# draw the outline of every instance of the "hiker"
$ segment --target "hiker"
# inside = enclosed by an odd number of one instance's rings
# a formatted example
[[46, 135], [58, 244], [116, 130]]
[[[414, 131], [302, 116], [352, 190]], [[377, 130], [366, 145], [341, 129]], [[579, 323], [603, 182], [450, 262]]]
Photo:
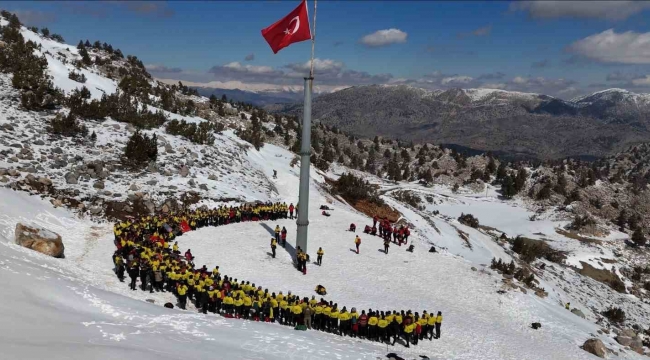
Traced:
[[290, 219], [294, 219], [294, 206], [292, 202], [289, 206]]
[[273, 172], [273, 178], [276, 179], [277, 179], [277, 170], [274, 169]]
[[568, 310], [570, 310], [570, 304], [568, 301], [565, 305], [565, 309]]
[[356, 232], [356, 225], [353, 223], [351, 223], [349, 229], [349, 231], [354, 232]]
[[440, 329], [443, 318], [441, 312], [442, 311], [438, 311], [436, 319], [435, 330], [435, 339], [439, 339], [440, 337]]
[[275, 258], [276, 256], [276, 252], [277, 240], [275, 238], [271, 238], [271, 242], [272, 258]]
[[281, 231], [281, 243], [283, 248], [284, 248], [286, 244], [287, 230], [284, 226]]
[[361, 240], [359, 236], [357, 235], [355, 238], [356, 253], [359, 254], [359, 249], [361, 242]]
[[370, 233], [372, 236], [376, 236], [377, 232], [377, 228], [376, 227], [372, 227]]
[[322, 248], [323, 247], [319, 247], [318, 251], [317, 252], [317, 265], [321, 266], [322, 264], [322, 260], [324, 253], [324, 252]]
[[371, 230], [370, 226], [368, 225], [366, 225], [364, 229], [364, 233], [367, 234], [369, 234]]
[[377, 221], [378, 223], [378, 218], [376, 214], [374, 217], [373, 215], [373, 227], [376, 227]]
[[181, 309], [185, 310], [186, 308], [187, 295], [186, 295], [188, 288], [188, 286], [183, 283], [179, 284], [181, 283], [177, 284], [176, 293], [178, 294], [179, 306]]
[[315, 290], [319, 295], [324, 296], [327, 294], [326, 289], [325, 287], [319, 284], [316, 288]]
[[115, 267], [115, 272], [120, 282], [124, 282], [124, 277], [125, 269], [124, 260], [122, 256], [118, 255], [116, 255], [114, 259]]
[[312, 309], [308, 306], [306, 306], [303, 311], [304, 319], [304, 324], [307, 328], [311, 330], [312, 328], [312, 322], [311, 324], [312, 317], [311, 319], [312, 313]]
[[322, 215], [327, 217], [331, 216], [330, 213], [324, 210], [322, 211]]
[[385, 239], [384, 242], [384, 250], [385, 254], [388, 254], [388, 252], [390, 241]]
[[362, 310], [362, 312], [358, 319], [359, 331], [360, 337], [368, 337], [368, 331], [367, 327], [368, 323], [368, 314], [367, 316], [365, 310]]
[[276, 225], [275, 230], [274, 230], [276, 242], [280, 242], [280, 234], [281, 230], [279, 226], [280, 225]]

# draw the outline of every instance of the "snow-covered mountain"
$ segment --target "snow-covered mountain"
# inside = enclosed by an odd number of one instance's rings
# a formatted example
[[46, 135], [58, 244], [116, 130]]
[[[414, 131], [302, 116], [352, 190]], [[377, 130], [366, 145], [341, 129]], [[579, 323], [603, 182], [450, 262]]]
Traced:
[[[568, 101], [540, 94], [515, 92], [492, 89], [471, 89], [425, 90], [403, 85], [390, 86], [360, 86], [322, 95], [314, 100], [312, 116], [327, 125], [336, 127], [362, 137], [387, 136], [419, 142], [430, 142], [459, 145], [468, 148], [491, 152], [515, 158], [561, 158], [569, 156], [598, 157], [615, 154], [631, 145], [650, 140], [650, 95], [611, 90]], [[300, 103], [282, 108], [285, 113], [301, 116], [302, 108]]]
[[[638, 359], [642, 356], [626, 347], [621, 331], [637, 326], [636, 352], [648, 351], [638, 345], [650, 320], [650, 307], [644, 300], [648, 293], [628, 270], [647, 261], [643, 252], [625, 245], [628, 236], [605, 224], [594, 237], [564, 230], [570, 221], [560, 206], [538, 206], [524, 199], [504, 200], [493, 186], [477, 182], [456, 187], [390, 181], [335, 162], [326, 170], [311, 169], [309, 253], [321, 246], [325, 251], [323, 266], [310, 265], [306, 276], [294, 270], [290, 251], [279, 250], [277, 259], [268, 257], [268, 229], [278, 224], [289, 229], [288, 245], [295, 246], [295, 222], [289, 219], [263, 223], [253, 222], [203, 228], [179, 237], [179, 247], [192, 250], [198, 264], [220, 265], [222, 273], [259, 284], [273, 291], [288, 291], [310, 297], [319, 283], [328, 287], [327, 299], [348, 307], [443, 312], [442, 339], [425, 340], [409, 349], [312, 331], [301, 332], [276, 324], [265, 324], [198, 314], [192, 304], [188, 311], [164, 309], [161, 304], [176, 301], [171, 294], [131, 291], [114, 276], [111, 256], [114, 252], [112, 225], [106, 219], [168, 212], [180, 207], [198, 207], [254, 201], [298, 202], [299, 167], [281, 136], [271, 137], [259, 150], [243, 139], [259, 115], [263, 117], [262, 132], [296, 136], [287, 119], [275, 119], [242, 104], [220, 103], [176, 89], [169, 93], [150, 79], [151, 92], [134, 94], [128, 102], [164, 115], [164, 122], [138, 131], [157, 138], [157, 159], [136, 170], [124, 166], [125, 147], [137, 128], [119, 113], [117, 118], [77, 119], [87, 130], [86, 135], [65, 136], [51, 132], [53, 118], [72, 112], [70, 96], [52, 110], [26, 111], [21, 100], [25, 91], [13, 88], [13, 73], [0, 74], [0, 181], [8, 186], [0, 188], [0, 286], [4, 290], [0, 310], [0, 344], [6, 357], [30, 359], [82, 359], [211, 357], [234, 359], [379, 359], [392, 351], [409, 360], [426, 356], [431, 359], [591, 359], [595, 358], [579, 347], [589, 338], [598, 338], [609, 350], [608, 358]], [[47, 59], [46, 71], [54, 85], [69, 94], [86, 86], [92, 95], [88, 101], [129, 89], [129, 74], [106, 70], [110, 66], [129, 68], [136, 60], [99, 65], [105, 55], [101, 50], [89, 50], [95, 63], [77, 69], [76, 63], [84, 57], [75, 47], [50, 40], [21, 27], [23, 36], [41, 46], [36, 51]], [[373, 184], [381, 198], [399, 214], [400, 222], [412, 228], [413, 253], [393, 244], [385, 255], [381, 239], [358, 232], [363, 239], [360, 255], [351, 251], [354, 235], [346, 230], [351, 222], [362, 228], [373, 220], [327, 188], [345, 172], [351, 172]], [[13, 244], [17, 222], [31, 222], [60, 234], [65, 244], [65, 259], [55, 259]], [[428, 101], [451, 103], [465, 101], [499, 103], [509, 96], [497, 90], [441, 92]], [[561, 250], [565, 259], [541, 257], [527, 264], [513, 246], [517, 235]], [[233, 128], [208, 133], [211, 143], [191, 141], [185, 133], [177, 134], [166, 127], [175, 120], [193, 124], [222, 124]], [[534, 275], [530, 283], [490, 268], [492, 258], [514, 263]], [[449, 152], [436, 148], [440, 178], [452, 178], [451, 172], [462, 172]], [[628, 317], [624, 323], [613, 323], [602, 313], [612, 307], [621, 308]], [[623, 279], [623, 292], [616, 292], [601, 276]], [[469, 212], [481, 222], [474, 227], [457, 219]], [[483, 157], [466, 160], [470, 167], [485, 166]], [[84, 73], [85, 83], [69, 79], [72, 71]], [[585, 318], [563, 309], [569, 301]], [[333, 209], [329, 217], [320, 215], [324, 203]], [[537, 101], [533, 95], [520, 94], [521, 102]], [[531, 329], [532, 322], [542, 323], [541, 329]]]

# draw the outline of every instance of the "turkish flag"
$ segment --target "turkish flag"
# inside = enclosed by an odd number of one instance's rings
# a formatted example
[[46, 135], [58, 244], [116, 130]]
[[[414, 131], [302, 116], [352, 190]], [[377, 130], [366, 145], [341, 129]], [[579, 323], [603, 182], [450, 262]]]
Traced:
[[299, 6], [282, 19], [261, 31], [262, 35], [275, 53], [293, 43], [299, 42], [311, 39], [311, 35], [306, 0], [303, 0]]

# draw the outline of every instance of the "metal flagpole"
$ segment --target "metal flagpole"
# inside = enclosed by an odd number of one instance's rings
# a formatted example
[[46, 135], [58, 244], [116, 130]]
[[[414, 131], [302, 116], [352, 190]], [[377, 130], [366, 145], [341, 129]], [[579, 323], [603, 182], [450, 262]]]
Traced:
[[311, 146], [310, 142], [311, 138], [311, 103], [313, 80], [314, 53], [315, 47], [316, 21], [316, 14], [317, 0], [314, 0], [314, 27], [312, 33], [312, 46], [310, 72], [309, 77], [304, 78], [304, 106], [300, 155], [301, 159], [299, 198], [299, 202], [297, 218], [297, 226], [296, 249], [300, 248], [303, 252], [307, 253], [308, 226], [309, 192], [310, 164]]

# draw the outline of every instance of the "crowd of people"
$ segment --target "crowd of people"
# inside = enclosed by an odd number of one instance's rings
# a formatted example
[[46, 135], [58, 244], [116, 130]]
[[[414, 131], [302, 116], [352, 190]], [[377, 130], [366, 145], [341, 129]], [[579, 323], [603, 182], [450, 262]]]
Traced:
[[[373, 216], [373, 226], [365, 225], [364, 229], [364, 233], [367, 234], [381, 237], [384, 241], [384, 252], [388, 255], [388, 250], [391, 242], [400, 246], [404, 244], [405, 246], [408, 242], [408, 237], [410, 236], [410, 232], [409, 228], [403, 225], [397, 226], [397, 224], [393, 225], [391, 223], [387, 218], [380, 218], [377, 216]], [[356, 231], [356, 224], [350, 224], [350, 231]]]
[[[115, 266], [114, 270], [120, 281], [125, 281], [125, 271], [130, 279], [130, 289], [154, 292], [170, 292], [176, 296], [178, 306], [182, 309], [187, 309], [188, 300], [201, 313], [218, 313], [225, 317], [277, 323], [301, 329], [312, 329], [344, 336], [356, 337], [393, 344], [401, 337], [407, 347], [421, 340], [439, 338], [442, 319], [442, 313], [386, 310], [363, 310], [359, 313], [355, 308], [348, 308], [315, 296], [307, 297], [281, 292], [273, 292], [253, 283], [222, 274], [218, 265], [209, 270], [205, 264], [200, 268], [195, 266], [190, 248], [182, 255], [175, 238], [186, 232], [207, 226], [220, 226], [235, 222], [270, 220], [292, 217], [294, 206], [281, 203], [260, 203], [231, 207], [221, 207], [210, 210], [198, 210], [144, 217], [136, 220], [119, 222], [114, 225], [115, 243], [116, 249], [113, 256]], [[277, 244], [286, 245], [286, 229], [278, 226], [271, 241], [274, 258]], [[308, 255], [297, 248], [297, 267], [306, 274]], [[325, 288], [320, 285], [315, 290], [320, 297], [326, 294]], [[317, 264], [321, 264], [324, 251], [319, 247]], [[173, 308], [173, 303], [165, 306]]]

